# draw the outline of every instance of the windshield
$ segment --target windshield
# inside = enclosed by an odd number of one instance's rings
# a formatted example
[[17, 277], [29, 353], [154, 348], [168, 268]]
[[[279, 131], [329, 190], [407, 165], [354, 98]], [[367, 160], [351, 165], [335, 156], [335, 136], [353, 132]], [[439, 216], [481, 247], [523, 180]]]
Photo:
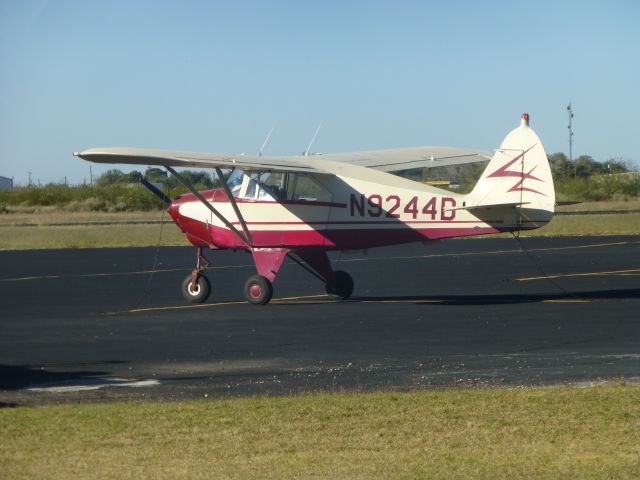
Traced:
[[241, 169], [234, 168], [230, 174], [227, 180], [227, 184], [233, 195], [235, 197], [239, 196], [242, 184], [244, 173]]

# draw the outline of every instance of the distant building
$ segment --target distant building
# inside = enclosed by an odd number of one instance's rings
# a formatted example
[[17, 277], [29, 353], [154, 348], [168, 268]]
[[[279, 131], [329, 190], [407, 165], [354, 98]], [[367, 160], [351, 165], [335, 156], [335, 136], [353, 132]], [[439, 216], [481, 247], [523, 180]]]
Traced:
[[13, 190], [13, 179], [8, 177], [0, 176], [0, 190]]

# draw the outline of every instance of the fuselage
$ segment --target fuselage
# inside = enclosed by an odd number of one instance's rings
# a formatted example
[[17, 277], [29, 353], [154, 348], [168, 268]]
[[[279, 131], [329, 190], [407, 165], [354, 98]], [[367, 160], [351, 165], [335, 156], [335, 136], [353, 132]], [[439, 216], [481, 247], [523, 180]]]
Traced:
[[[257, 185], [251, 186], [252, 179], [245, 175], [241, 185], [234, 193], [234, 198], [253, 240], [253, 248], [271, 248], [341, 250], [361, 249], [419, 241], [485, 234], [540, 227], [550, 220], [551, 215], [543, 211], [529, 211], [524, 220], [513, 208], [499, 208], [485, 210], [480, 214], [465, 210], [465, 196], [385, 173], [379, 172], [382, 181], [362, 180], [332, 176], [305, 174], [305, 180], [313, 191], [297, 195], [283, 177], [282, 186], [266, 185], [258, 181], [260, 175], [254, 175]], [[246, 244], [192, 194], [179, 196], [171, 204], [168, 210], [172, 218], [194, 245], [212, 248], [248, 248]], [[224, 189], [214, 189], [202, 193], [212, 206], [240, 230], [241, 224]]]

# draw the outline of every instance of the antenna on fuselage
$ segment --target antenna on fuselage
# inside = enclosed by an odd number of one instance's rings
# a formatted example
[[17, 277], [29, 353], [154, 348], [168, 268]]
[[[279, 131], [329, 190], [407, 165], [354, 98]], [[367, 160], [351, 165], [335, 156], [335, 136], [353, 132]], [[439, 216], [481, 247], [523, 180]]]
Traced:
[[313, 144], [318, 133], [322, 125], [322, 122], [320, 122], [305, 152], [304, 151], [304, 156], [308, 156], [309, 152], [310, 149]]
[[260, 158], [262, 155], [262, 153], [265, 147], [269, 140], [272, 133], [275, 128], [276, 124], [274, 124], [269, 131], [260, 149], [259, 154]]

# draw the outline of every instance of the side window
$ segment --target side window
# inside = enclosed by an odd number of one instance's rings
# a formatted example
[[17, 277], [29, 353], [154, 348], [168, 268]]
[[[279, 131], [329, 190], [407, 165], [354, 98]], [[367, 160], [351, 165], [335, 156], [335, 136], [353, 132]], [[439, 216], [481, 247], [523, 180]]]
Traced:
[[306, 174], [291, 174], [292, 178], [289, 183], [290, 199], [294, 200], [327, 201], [331, 201], [331, 194], [319, 183], [310, 176]]
[[[265, 172], [260, 173], [255, 172], [250, 174], [246, 173], [242, 176], [242, 189], [233, 190], [234, 196], [241, 194], [241, 198], [273, 201], [284, 200], [327, 201], [331, 201], [332, 197], [331, 193], [319, 182], [310, 175], [303, 173]], [[231, 188], [238, 188], [235, 185]]]
[[282, 200], [287, 200], [287, 185], [289, 174], [282, 172], [267, 172], [260, 175], [260, 181], [259, 179], [260, 189], [259, 198], [275, 199]]

